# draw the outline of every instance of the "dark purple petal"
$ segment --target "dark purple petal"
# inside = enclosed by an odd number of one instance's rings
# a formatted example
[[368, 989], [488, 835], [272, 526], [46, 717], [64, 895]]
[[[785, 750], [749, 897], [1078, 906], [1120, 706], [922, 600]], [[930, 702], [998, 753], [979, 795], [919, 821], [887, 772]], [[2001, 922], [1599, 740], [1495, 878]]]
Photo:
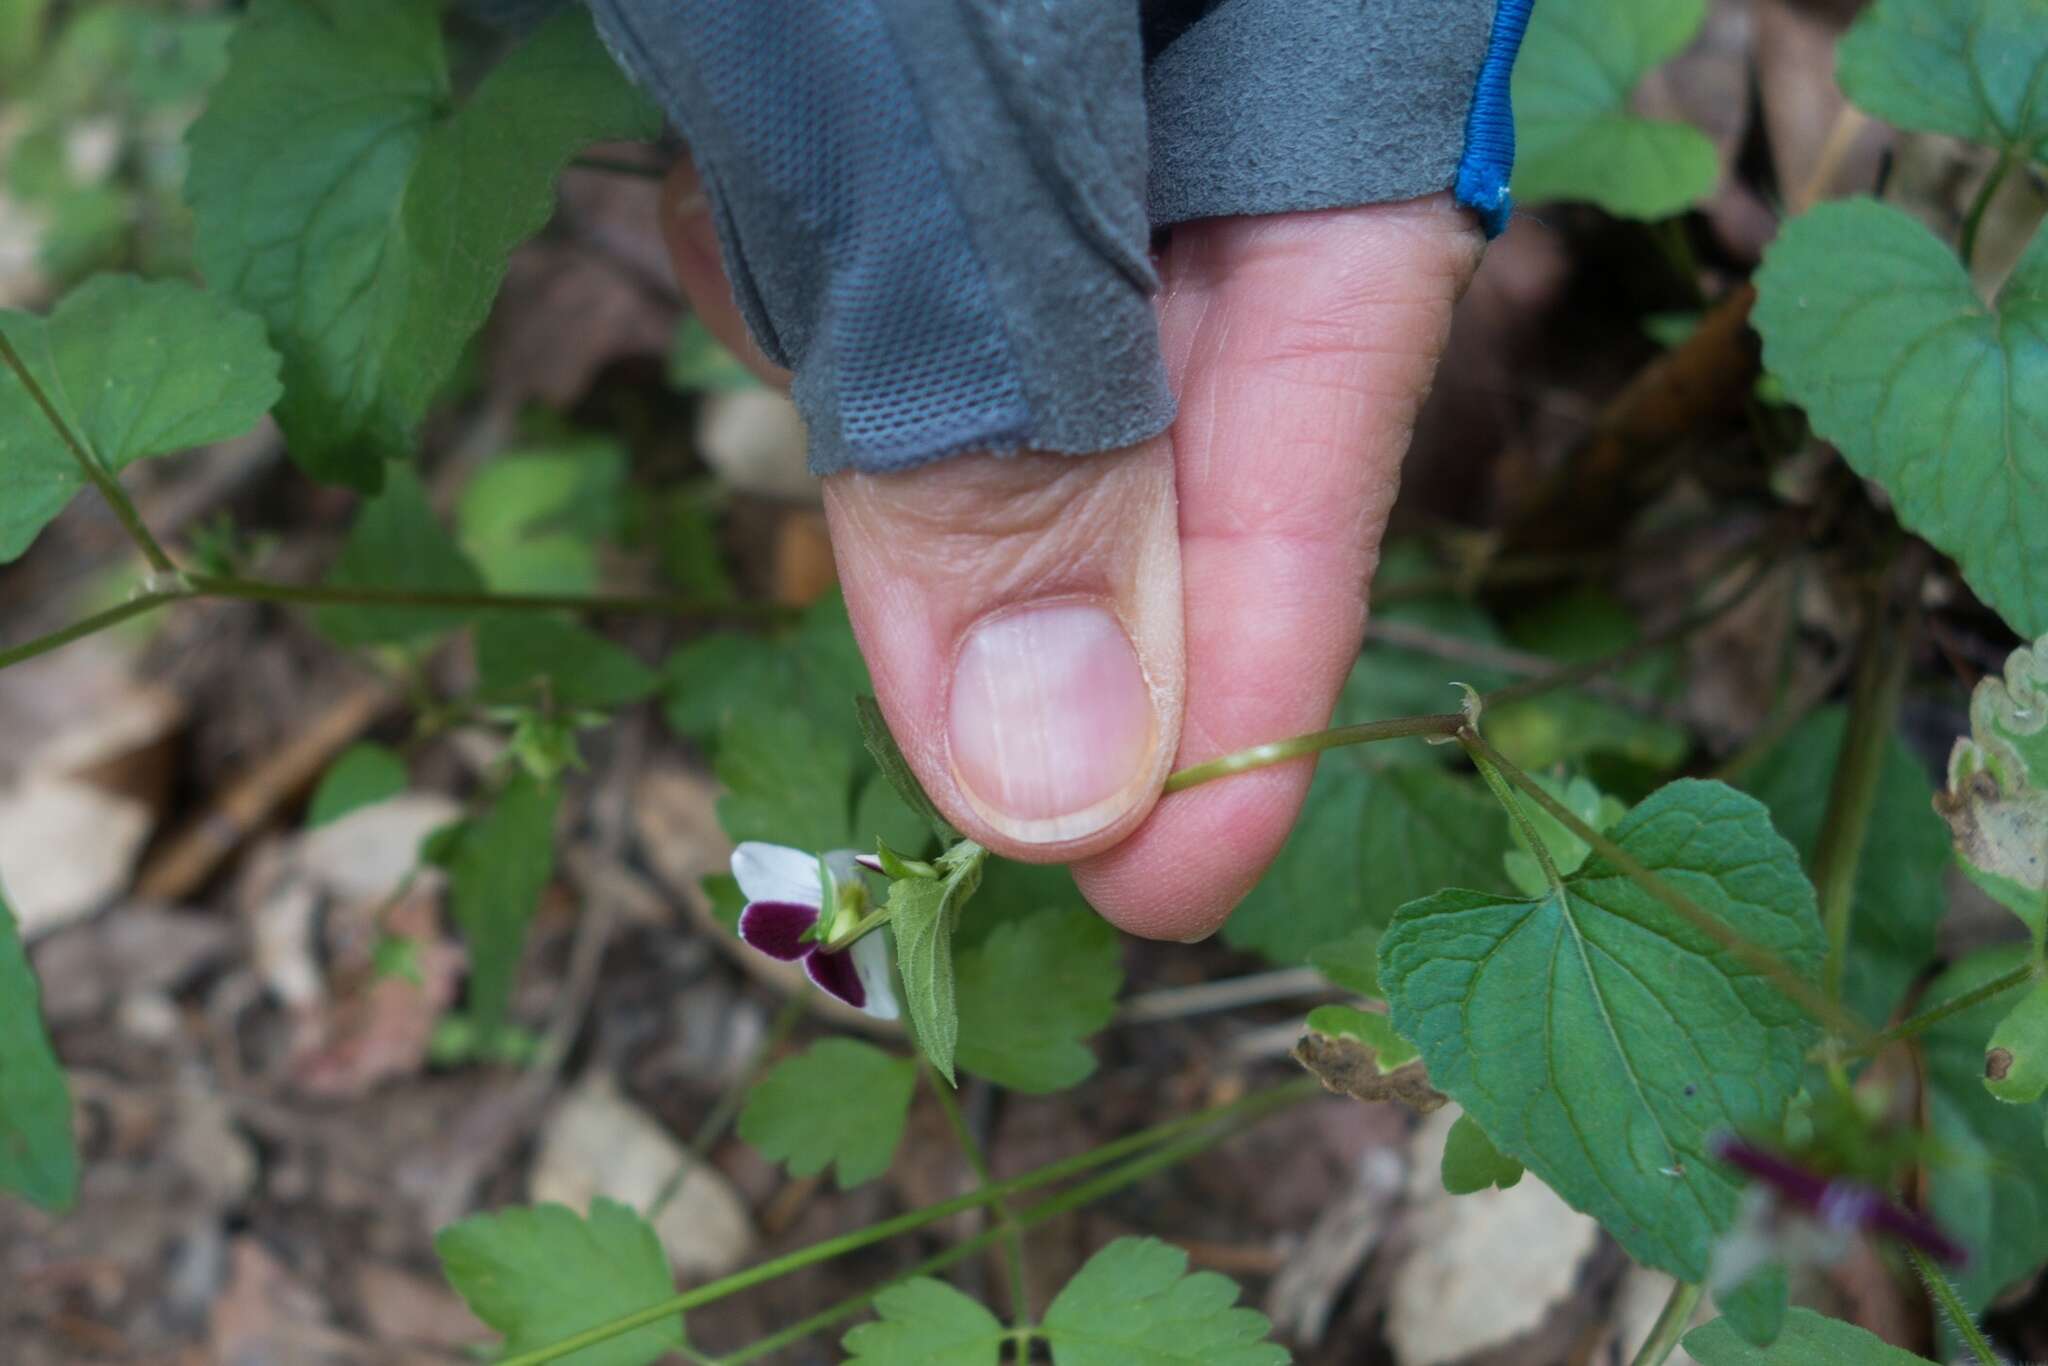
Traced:
[[1968, 1252], [1925, 1216], [1899, 1204], [1874, 1187], [1848, 1180], [1832, 1180], [1738, 1138], [1723, 1136], [1713, 1141], [1713, 1156], [1770, 1188], [1781, 1200], [1831, 1229], [1875, 1231], [1908, 1243], [1947, 1265], [1958, 1266], [1967, 1262]]
[[738, 923], [739, 936], [751, 947], [771, 957], [784, 961], [794, 961], [805, 956], [811, 946], [802, 936], [818, 921], [819, 908], [796, 903], [776, 902], [750, 902], [743, 910]]
[[805, 960], [806, 970], [811, 978], [820, 988], [857, 1009], [865, 1009], [868, 994], [859, 977], [850, 951], [832, 953], [813, 951]]

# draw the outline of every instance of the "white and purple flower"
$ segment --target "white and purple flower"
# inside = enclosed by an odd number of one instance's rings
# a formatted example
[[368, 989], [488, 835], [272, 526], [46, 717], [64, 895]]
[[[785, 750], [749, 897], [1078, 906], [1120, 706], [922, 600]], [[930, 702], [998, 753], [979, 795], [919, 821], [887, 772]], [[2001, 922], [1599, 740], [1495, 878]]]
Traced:
[[738, 923], [740, 937], [754, 949], [784, 962], [802, 961], [811, 980], [826, 992], [871, 1016], [887, 1020], [900, 1015], [890, 978], [890, 953], [887, 935], [878, 927], [839, 951], [827, 951], [826, 942], [858, 926], [867, 907], [867, 893], [858, 873], [857, 854], [838, 850], [820, 856], [783, 846], [751, 841], [740, 844], [732, 854], [731, 869], [747, 901]]

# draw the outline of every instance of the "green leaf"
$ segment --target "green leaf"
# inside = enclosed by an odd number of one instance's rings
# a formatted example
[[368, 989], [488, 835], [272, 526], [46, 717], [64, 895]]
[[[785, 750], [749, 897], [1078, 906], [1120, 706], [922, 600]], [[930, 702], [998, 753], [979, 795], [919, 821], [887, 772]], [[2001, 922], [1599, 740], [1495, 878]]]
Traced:
[[382, 459], [408, 452], [411, 428], [454, 367], [496, 295], [511, 248], [540, 228], [554, 208], [553, 178], [575, 150], [593, 141], [655, 135], [659, 118], [612, 64], [580, 7], [571, 7], [536, 31], [456, 107], [435, 0], [356, 0], [337, 6], [306, 0], [256, 0], [231, 44], [229, 70], [191, 133], [188, 196], [198, 220], [200, 261], [209, 279], [263, 316], [285, 357], [285, 399], [278, 412], [294, 457], [309, 474], [374, 492], [383, 474]]
[[[1635, 1259], [1695, 1282], [1706, 1276], [1711, 1243], [1734, 1219], [1740, 1186], [1706, 1155], [1709, 1134], [1772, 1127], [1801, 1080], [1811, 1022], [1770, 983], [1595, 854], [1557, 893], [1522, 900], [1453, 889], [1402, 907], [1382, 940], [1380, 970], [1395, 1028], [1420, 1048], [1433, 1084], [1460, 1102], [1505, 1154], [1520, 1161], [1574, 1206], [1600, 1220]], [[1614, 828], [1612, 839], [1734, 931], [1806, 974], [1816, 971], [1824, 950], [1813, 890], [1759, 802], [1717, 783], [1686, 780], [1657, 790]]]
[[667, 368], [667, 380], [672, 387], [685, 392], [718, 393], [760, 388], [762, 382], [715, 338], [696, 315], [690, 313], [679, 321], [671, 343]]
[[1309, 955], [1309, 964], [1340, 987], [1371, 999], [1384, 999], [1378, 978], [1378, 947], [1383, 930], [1379, 926], [1362, 926], [1345, 937], [1312, 950]]
[[[1603, 833], [1626, 813], [1626, 805], [1605, 794], [1587, 778], [1573, 777], [1568, 783], [1539, 773], [1533, 777], [1542, 788], [1595, 830]], [[1568, 875], [1582, 866], [1591, 846], [1533, 801], [1524, 804], [1524, 813], [1558, 874]], [[1517, 890], [1529, 896], [1543, 896], [1549, 881], [1518, 825], [1510, 825], [1510, 834], [1516, 846], [1504, 856], [1504, 867]]]
[[11, 907], [0, 893], [0, 1190], [10, 1190], [54, 1214], [68, 1210], [76, 1200], [79, 1176], [68, 1084], [53, 1050], [40, 1013], [40, 993]]
[[505, 1021], [527, 930], [554, 869], [553, 828], [560, 790], [519, 768], [485, 814], [466, 825], [450, 864], [452, 914], [466, 937], [470, 959], [468, 1011], [483, 1039], [491, 1039]]
[[1440, 1164], [1441, 1179], [1446, 1191], [1454, 1195], [1468, 1194], [1492, 1187], [1507, 1189], [1518, 1183], [1524, 1172], [1522, 1164], [1500, 1153], [1477, 1122], [1468, 1114], [1459, 1114], [1448, 1135]]
[[1096, 1055], [1082, 1042], [1106, 1026], [1114, 1014], [1116, 996], [1122, 985], [1121, 943], [1115, 931], [1084, 905], [1042, 909], [1024, 918], [1000, 923], [979, 944], [959, 948], [957, 973], [959, 1008], [958, 1062], [962, 1069], [1014, 1090], [1043, 1095], [1075, 1085], [1095, 1071]]
[[[1844, 987], [1845, 1002], [1862, 1019], [1878, 1026], [1890, 1018], [1907, 989], [1935, 955], [1935, 929], [1947, 906], [1943, 882], [1947, 842], [1931, 804], [1932, 791], [1923, 766], [1896, 736], [1887, 742], [1854, 891], [1854, 911]], [[1777, 744], [1744, 778], [1741, 785], [1769, 808], [1773, 825], [1799, 852], [1809, 872], [1815, 856], [1847, 720], [1846, 707], [1832, 706], [1818, 710]]]
[[1985, 891], [2015, 913], [2030, 929], [2038, 956], [2048, 945], [2048, 636], [2009, 655], [2004, 673], [1982, 679], [1971, 696], [1971, 736], [1957, 739], [1950, 756], [1947, 787], [1935, 804], [1948, 824], [1965, 871]]
[[1700, 1366], [1844, 1366], [1844, 1362], [1865, 1366], [1926, 1366], [1926, 1359], [1897, 1348], [1859, 1327], [1800, 1307], [1788, 1312], [1782, 1331], [1770, 1346], [1759, 1348], [1745, 1341], [1726, 1318], [1717, 1319], [1689, 1332], [1680, 1345]]
[[493, 590], [511, 593], [591, 593], [599, 586], [597, 541], [615, 535], [621, 521], [626, 472], [625, 452], [612, 441], [586, 440], [555, 448], [498, 455], [465, 484], [454, 518], [459, 541]]
[[1865, 11], [1837, 47], [1837, 74], [1844, 91], [1856, 105], [1902, 128], [1947, 134], [2024, 156], [2048, 159], [2048, 76], [2048, 19], [2039, 0], [1880, 0]]
[[879, 1320], [854, 1327], [841, 1342], [850, 1354], [849, 1366], [997, 1366], [1001, 1346], [1010, 1339], [1008, 1331], [985, 1307], [944, 1283], [922, 1276], [885, 1289], [873, 1301]]
[[958, 834], [938, 811], [903, 755], [875, 698], [864, 694], [855, 699], [856, 713], [865, 748], [883, 776], [908, 808], [927, 822], [941, 840], [958, 840]]
[[[347, 539], [326, 580], [329, 587], [443, 593], [476, 593], [484, 589], [480, 576], [435, 517], [416, 473], [406, 465], [392, 465], [379, 495], [363, 503]], [[463, 626], [474, 614], [473, 609], [438, 606], [337, 604], [320, 607], [314, 617], [321, 630], [342, 646], [407, 645]]]
[[778, 1064], [751, 1089], [737, 1126], [740, 1137], [771, 1160], [786, 1162], [792, 1176], [810, 1176], [833, 1164], [838, 1187], [847, 1190], [887, 1171], [904, 1129], [917, 1075], [916, 1063], [852, 1039], [827, 1039]]
[[327, 824], [357, 809], [372, 805], [404, 792], [409, 779], [404, 760], [388, 747], [371, 742], [360, 742], [347, 749], [325, 772], [309, 803], [306, 819], [309, 828]]
[[1698, 31], [1705, 16], [1705, 0], [1667, 0], [1649, 5], [1635, 0], [1543, 0], [1533, 9], [1514, 72], [1511, 91], [1517, 131], [1513, 194], [1528, 201], [1587, 200], [1621, 216], [1655, 220], [1678, 213], [1711, 191], [1720, 175], [1716, 149], [1703, 133], [1685, 124], [1640, 118], [1629, 112], [1630, 97], [1644, 75], [1681, 51]]
[[979, 845], [965, 841], [942, 854], [936, 864], [944, 876], [940, 879], [910, 878], [892, 882], [887, 901], [908, 1014], [916, 1042], [931, 1065], [950, 1082], [954, 1080], [954, 1060], [961, 1032], [952, 941], [966, 902], [977, 890], [986, 853]]
[[1991, 307], [1979, 298], [1965, 269], [1947, 246], [1902, 211], [1866, 198], [1824, 204], [1784, 226], [1756, 277], [1755, 323], [1763, 337], [1765, 363], [1806, 412], [1815, 431], [1836, 445], [1853, 469], [1885, 487], [1902, 522], [1956, 560], [1971, 588], [2023, 635], [2048, 633], [2048, 384], [2048, 228], [2037, 233]]
[[[1929, 1212], [1971, 1251], [1971, 1262], [1953, 1277], [1963, 1300], [1976, 1311], [2011, 1284], [2032, 1273], [2048, 1256], [2048, 1147], [2044, 1147], [2044, 1120], [2048, 1120], [2048, 1101], [2014, 1105], [1997, 1099], [1984, 1086], [1985, 1042], [2012, 1000], [2000, 996], [1938, 1022], [1923, 1035], [1927, 1125], [1936, 1150], [1928, 1165]], [[1946, 971], [1928, 987], [1922, 1008], [1933, 1008], [2027, 962], [2021, 950], [1999, 949], [1975, 954]]]
[[606, 709], [627, 705], [653, 693], [660, 684], [660, 677], [625, 648], [580, 626], [549, 616], [507, 611], [483, 616], [476, 631], [476, 659], [479, 689], [489, 695], [537, 702], [543, 695], [560, 707]]
[[[552, 1203], [473, 1216], [439, 1231], [434, 1244], [447, 1278], [478, 1318], [505, 1337], [500, 1353], [507, 1356], [532, 1351], [672, 1297], [676, 1289], [658, 1237], [645, 1221], [625, 1206], [601, 1197], [592, 1202], [587, 1220], [563, 1205]], [[681, 1313], [556, 1359], [563, 1366], [645, 1366], [684, 1343]]]
[[[1485, 719], [1491, 741], [1520, 766], [1535, 770], [1597, 754], [1618, 755], [1659, 773], [1676, 768], [1691, 746], [1683, 728], [1576, 689], [1559, 689], [1536, 698], [1489, 707]], [[1634, 617], [1623, 604], [1603, 592], [1588, 589], [1564, 594], [1513, 620], [1508, 635], [1511, 645], [1567, 665], [1603, 658], [1637, 643], [1641, 635]], [[1603, 675], [1647, 698], [1670, 693], [1675, 651], [1660, 651]]]
[[1290, 1359], [1283, 1348], [1265, 1340], [1271, 1323], [1255, 1310], [1237, 1306], [1238, 1286], [1213, 1271], [1187, 1274], [1187, 1254], [1157, 1239], [1128, 1237], [1116, 1240], [1091, 1257], [1058, 1294], [1046, 1312], [1041, 1333], [1051, 1342], [1055, 1366], [1181, 1366], [1283, 1366]]
[[863, 751], [864, 742], [853, 698], [873, 691], [842, 601], [836, 594], [808, 608], [796, 629], [777, 639], [729, 634], [711, 635], [678, 649], [664, 665], [665, 716], [674, 730], [703, 744], [715, 741], [728, 718], [742, 712], [754, 712], [767, 721], [792, 711], [802, 712], [823, 739], [850, 750], [849, 763]]
[[[65, 297], [48, 318], [0, 310], [0, 328], [56, 410], [102, 465], [115, 472], [136, 461], [237, 435], [258, 420], [278, 398], [278, 358], [266, 342], [261, 323], [222, 298], [177, 281], [146, 283], [130, 276], [98, 276]], [[0, 366], [0, 564], [17, 558], [86, 482], [78, 462], [11, 367]]]
[[1335, 1038], [1355, 1041], [1371, 1049], [1378, 1072], [1384, 1074], [1415, 1060], [1420, 1055], [1414, 1045], [1399, 1035], [1386, 1015], [1342, 1005], [1323, 1005], [1310, 1011], [1305, 1022], [1308, 1030]]
[[1716, 1293], [1715, 1300], [1721, 1311], [1721, 1321], [1726, 1322], [1747, 1342], [1757, 1347], [1769, 1347], [1783, 1332], [1789, 1306], [1789, 1272], [1785, 1261], [1779, 1259], [1769, 1261], [1753, 1270], [1730, 1290]]
[[1402, 903], [1452, 884], [1506, 887], [1500, 863], [1507, 844], [1506, 823], [1492, 801], [1469, 780], [1451, 775], [1429, 763], [1376, 770], [1340, 751], [1324, 756], [1301, 818], [1273, 867], [1224, 926], [1223, 937], [1233, 947], [1255, 950], [1277, 963], [1300, 963], [1313, 950], [1357, 930], [1384, 925]]
[[849, 826], [854, 773], [853, 756], [845, 747], [826, 741], [800, 712], [773, 713], [750, 708], [732, 715], [724, 726], [714, 770], [728, 792], [718, 800], [719, 821], [733, 841], [760, 840], [820, 852], [849, 847], [852, 837]]
[[2000, 1100], [2023, 1104], [2039, 1100], [2048, 1090], [2048, 979], [2034, 981], [1998, 1024], [1986, 1045], [1985, 1082], [1988, 1090]]

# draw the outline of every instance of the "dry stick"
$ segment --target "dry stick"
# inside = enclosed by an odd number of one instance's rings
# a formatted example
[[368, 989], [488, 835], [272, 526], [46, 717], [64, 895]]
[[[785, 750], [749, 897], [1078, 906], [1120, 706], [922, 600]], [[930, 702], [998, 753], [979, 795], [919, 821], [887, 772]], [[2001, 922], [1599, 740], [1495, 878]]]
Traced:
[[1702, 1295], [1703, 1286], [1681, 1280], [1676, 1283], [1651, 1331], [1631, 1361], [1631, 1366], [1663, 1366], [1677, 1346], [1689, 1325]]
[[0, 359], [14, 372], [55, 433], [75, 459], [86, 479], [96, 488], [155, 572], [167, 576], [177, 574], [175, 565], [141, 519], [135, 507], [116, 478], [64, 420], [3, 331], [0, 331]]
[[[720, 1279], [531, 1352], [500, 1360], [497, 1366], [537, 1366], [818, 1263], [850, 1253], [1005, 1197], [1081, 1174], [1137, 1151], [1167, 1145], [1151, 1158], [1195, 1144], [1195, 1151], [1235, 1132], [1240, 1120], [1246, 1123], [1320, 1092], [1319, 1083], [1305, 1078], [1244, 1097], [1229, 1104], [1179, 1118], [967, 1194], [819, 1242]], [[1073, 1206], [1105, 1191], [1095, 1189], [1120, 1173], [1112, 1173], [1055, 1198], [1065, 1203], [1051, 1210], [1052, 1200], [1030, 1208], [1021, 1217], [1034, 1223]], [[978, 1249], [978, 1244], [964, 1244], [950, 1251], [959, 1256]], [[982, 1236], [999, 1236], [999, 1229]]]
[[1775, 955], [1737, 933], [1646, 866], [1609, 837], [1591, 827], [1473, 730], [1467, 727], [1457, 737], [1468, 753], [1488, 759], [1507, 779], [1616, 868], [1714, 942], [1772, 981], [1781, 992], [1821, 1023], [1861, 1045], [1871, 1039], [1871, 1031], [1819, 991]]

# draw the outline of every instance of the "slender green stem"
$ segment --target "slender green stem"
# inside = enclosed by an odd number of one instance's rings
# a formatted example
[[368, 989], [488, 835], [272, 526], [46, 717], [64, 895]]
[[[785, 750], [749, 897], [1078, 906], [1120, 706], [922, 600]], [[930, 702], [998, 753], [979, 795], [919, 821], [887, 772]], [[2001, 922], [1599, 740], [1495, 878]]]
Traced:
[[1514, 792], [1488, 758], [1468, 745], [1466, 749], [1468, 756], [1492, 793], [1508, 815], [1541, 868], [1549, 886], [1558, 893], [1563, 893], [1563, 883], [1547, 846], [1527, 816]]
[[877, 929], [889, 923], [893, 916], [892, 910], [887, 904], [864, 916], [846, 931], [826, 941], [823, 951], [830, 953], [840, 952], [849, 947], [856, 941]]
[[1631, 1366], [1663, 1366], [1677, 1346], [1689, 1325], [1702, 1295], [1701, 1284], [1679, 1281], [1674, 1284], [1673, 1289], [1651, 1331], [1631, 1361]]
[[801, 992], [791, 995], [778, 1012], [772, 1024], [699, 1127], [690, 1144], [689, 1154], [664, 1181], [644, 1214], [650, 1222], [657, 1219], [677, 1194], [691, 1170], [705, 1159], [737, 1115], [753, 1082], [761, 1075], [769, 1061], [802, 1020], [807, 1011], [807, 996]]
[[57, 631], [0, 651], [0, 668], [5, 668], [56, 649], [84, 637], [106, 630], [169, 603], [191, 595], [181, 590], [163, 590], [142, 593], [116, 606], [84, 618]]
[[1929, 1294], [1930, 1299], [1980, 1366], [2001, 1366], [2001, 1360], [1960, 1298], [1955, 1288], [1938, 1266], [1920, 1249], [1908, 1246], [1905, 1250], [1908, 1259]]
[[1167, 778], [1163, 791], [1171, 793], [1227, 776], [1307, 756], [1338, 747], [1406, 737], [1430, 737], [1453, 738], [1465, 721], [1460, 712], [1413, 716], [1333, 728], [1249, 748], [1179, 770]]
[[1873, 603], [1847, 725], [1837, 759], [1814, 860], [1814, 876], [1828, 947], [1821, 986], [1831, 1000], [1840, 1002], [1854, 907], [1856, 882], [1888, 743], [1894, 731], [1908, 654], [1905, 644], [1891, 628], [1882, 601]]
[[1869, 1040], [1871, 1032], [1771, 952], [1737, 933], [1636, 859], [1613, 840], [1590, 826], [1469, 728], [1458, 737], [1468, 751], [1484, 755], [1513, 784], [1631, 880], [1721, 947], [1773, 982], [1779, 990], [1820, 1022], [1859, 1044]]
[[2035, 978], [2036, 968], [2030, 963], [1991, 980], [1969, 991], [1948, 999], [1883, 1031], [1861, 1047], [1845, 1054], [1845, 1060], [1871, 1055], [1892, 1044], [1917, 1036], [1942, 1021], [2025, 985]]
[[817, 1243], [709, 1283], [539, 1349], [502, 1359], [497, 1366], [536, 1366], [811, 1266], [864, 1248], [1000, 1199], [1074, 1176], [1209, 1127], [1264, 1114], [1317, 1093], [1319, 1082], [1302, 1079], [1249, 1095], [1227, 1105], [1181, 1117], [1008, 1180]]
[[683, 595], [609, 595], [502, 593], [486, 591], [447, 591], [360, 585], [288, 584], [226, 576], [195, 574], [187, 576], [192, 588], [200, 594], [245, 600], [310, 605], [398, 606], [482, 610], [564, 610], [595, 614], [784, 618], [794, 616], [795, 610], [781, 604], [726, 601]]
[[638, 162], [606, 157], [584, 155], [573, 158], [569, 165], [573, 168], [659, 181], [665, 178], [667, 171], [663, 168]]
[[2002, 155], [1971, 204], [1962, 227], [1959, 242], [1959, 254], [1966, 269], [1973, 265], [1980, 231], [1991, 203], [2013, 167], [2015, 158], [2011, 152]]
[[[1033, 1300], [1022, 1229], [1007, 1201], [997, 1197], [989, 1205], [1005, 1237], [1008, 1268], [1010, 1274], [1012, 1326], [1027, 1329], [1031, 1326]], [[920, 1057], [920, 1070], [946, 1118], [957, 1142], [983, 1188], [993, 1185], [993, 1175], [985, 1154], [967, 1122], [952, 1092], [953, 1088], [942, 1079], [927, 1061]]]
[[[1025, 1229], [1090, 1203], [1178, 1163], [1249, 1128], [1270, 1113], [1317, 1093], [1320, 1083], [1305, 1079], [1262, 1093], [1268, 1103], [1218, 1124], [1209, 1130], [1166, 1145], [1098, 1177], [1021, 1211], [1017, 1219]], [[721, 1359], [721, 1366], [741, 1366], [821, 1331], [862, 1311], [882, 1292], [903, 1281], [932, 1274], [974, 1254], [1002, 1235], [1002, 1229], [990, 1229], [947, 1249], [888, 1280]], [[1026, 1345], [1036, 1334], [1028, 1330], [1012, 1338]], [[527, 1366], [522, 1358], [500, 1366]]]
[[79, 466], [85, 478], [95, 487], [156, 574], [175, 575], [176, 567], [151, 532], [115, 476], [62, 417], [4, 332], [0, 332], [0, 360], [12, 370]]

